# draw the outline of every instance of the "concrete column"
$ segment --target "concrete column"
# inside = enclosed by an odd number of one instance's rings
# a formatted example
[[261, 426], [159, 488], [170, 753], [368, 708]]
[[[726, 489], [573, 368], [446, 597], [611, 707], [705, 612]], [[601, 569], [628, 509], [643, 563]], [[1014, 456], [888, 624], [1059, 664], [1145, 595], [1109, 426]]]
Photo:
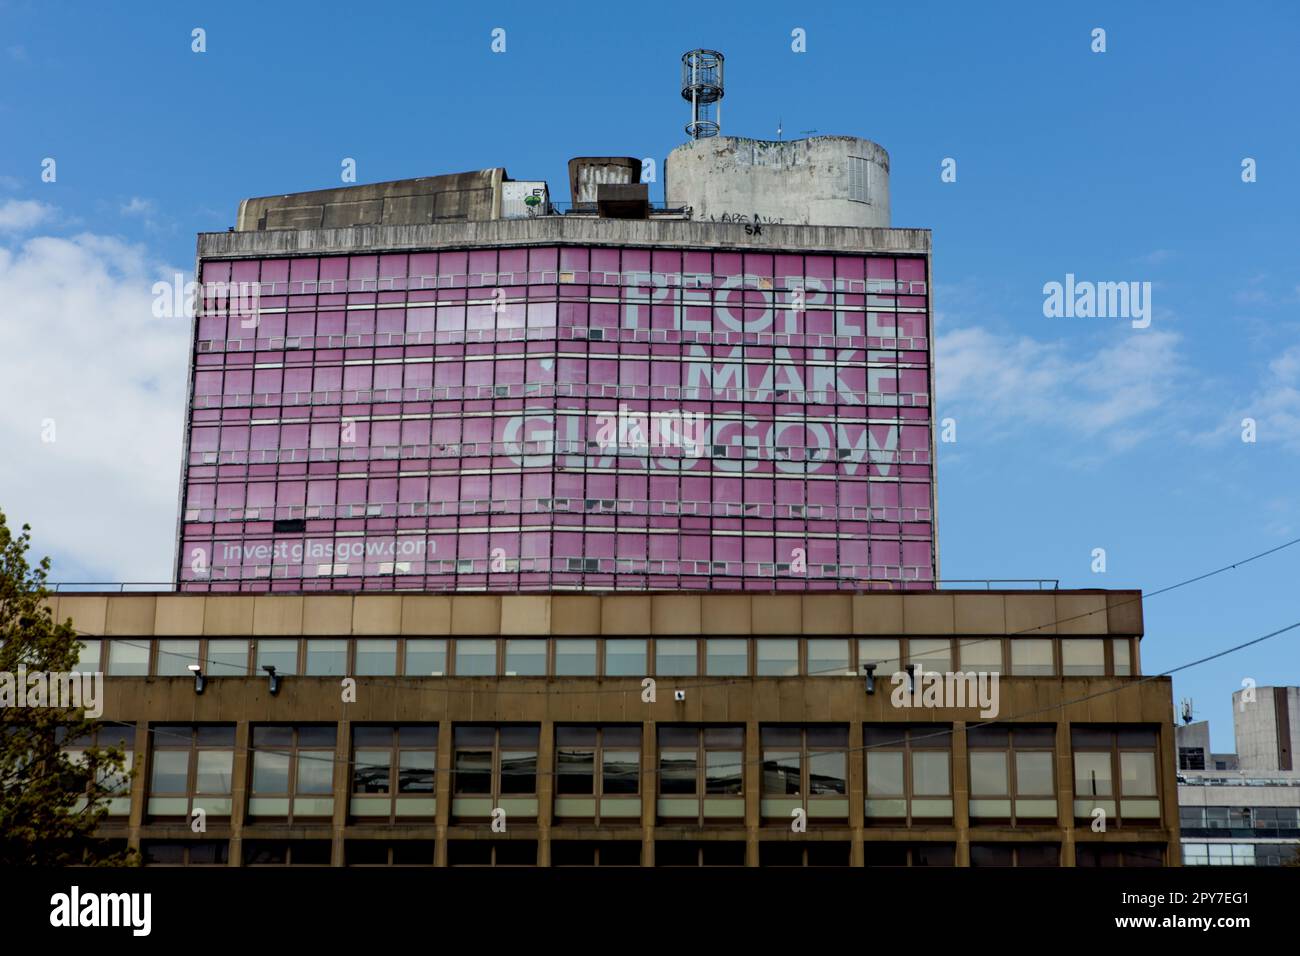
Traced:
[[555, 779], [553, 773], [555, 768], [554, 745], [555, 736], [554, 723], [544, 720], [540, 726], [537, 769], [537, 789], [538, 809], [536, 822], [538, 838], [538, 849], [537, 866], [550, 867], [550, 833], [553, 809], [553, 798]]
[[344, 833], [348, 817], [351, 787], [350, 776], [350, 721], [346, 715], [346, 708], [337, 725], [335, 760], [333, 783], [334, 803], [332, 821], [332, 852], [331, 861], [333, 866], [343, 866], [345, 858]]
[[863, 726], [860, 720], [850, 721], [848, 738], [849, 754], [848, 779], [849, 813], [848, 819], [851, 832], [850, 865], [858, 868], [864, 865], [864, 854], [863, 839], [865, 823], [864, 807], [865, 793], [865, 767], [866, 753], [863, 747]]
[[743, 780], [742, 785], [745, 801], [746, 855], [746, 866], [755, 867], [759, 866], [760, 841], [758, 837], [761, 824], [761, 747], [759, 723], [751, 719], [745, 726]]
[[452, 726], [450, 720], [442, 720], [439, 725], [439, 735], [436, 761], [437, 765], [435, 780], [436, 808], [435, 825], [436, 829], [435, 866], [448, 866], [448, 827], [450, 818], [453, 748]]
[[248, 789], [251, 778], [252, 755], [250, 750], [251, 744], [251, 730], [250, 721], [239, 721], [236, 727], [235, 748], [232, 772], [232, 803], [230, 825], [231, 833], [228, 864], [234, 866], [242, 866], [242, 831], [246, 816]]
[[1058, 807], [1058, 825], [1062, 831], [1061, 866], [1075, 867], [1075, 835], [1073, 811], [1073, 761], [1069, 721], [1062, 715], [1056, 726], [1055, 754], [1056, 758], [1056, 791]]
[[140, 832], [144, 822], [148, 791], [147, 776], [151, 744], [148, 720], [141, 720], [135, 724], [135, 738], [132, 747], [132, 767], [134, 771], [130, 781], [130, 811], [128, 819], [128, 848], [139, 850], [140, 845]]
[[643, 836], [642, 867], [654, 867], [654, 838], [657, 796], [659, 791], [656, 758], [655, 721], [649, 720], [643, 724], [643, 734], [640, 759], [641, 771], [642, 812], [641, 817]]
[[[1161, 803], [1162, 840], [1168, 843], [1167, 866], [1182, 866], [1177, 779], [1177, 762], [1176, 725], [1167, 722], [1159, 727], [1158, 745], [1159, 795]], [[1211, 756], [1207, 753], [1207, 765]]]
[[951, 753], [953, 821], [956, 832], [955, 857], [954, 866], [965, 867], [970, 866], [969, 765], [966, 726], [966, 721], [954, 721], [951, 743]]

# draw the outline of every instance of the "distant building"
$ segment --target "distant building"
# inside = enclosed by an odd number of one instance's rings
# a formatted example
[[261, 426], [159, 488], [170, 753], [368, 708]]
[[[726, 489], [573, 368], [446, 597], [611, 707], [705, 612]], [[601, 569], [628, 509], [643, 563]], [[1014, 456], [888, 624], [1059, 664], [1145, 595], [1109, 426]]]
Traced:
[[1211, 754], [1208, 722], [1201, 721], [1177, 727], [1178, 789], [1184, 865], [1280, 865], [1300, 857], [1300, 770], [1292, 768], [1299, 687], [1259, 687], [1233, 694], [1233, 711], [1238, 754]]

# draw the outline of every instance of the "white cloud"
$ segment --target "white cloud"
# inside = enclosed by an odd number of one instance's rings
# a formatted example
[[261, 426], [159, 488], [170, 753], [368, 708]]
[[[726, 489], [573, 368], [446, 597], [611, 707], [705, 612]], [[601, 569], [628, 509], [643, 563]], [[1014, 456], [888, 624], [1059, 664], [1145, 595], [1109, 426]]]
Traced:
[[1066, 440], [1082, 436], [1100, 439], [1111, 451], [1130, 447], [1156, 431], [1167, 431], [1170, 400], [1176, 395], [1183, 372], [1177, 332], [1124, 330], [1122, 342], [1085, 352], [1076, 343], [1039, 341], [1026, 336], [1000, 335], [973, 325], [939, 335], [935, 361], [940, 416], [955, 416], [995, 435], [1024, 434], [1026, 426], [1051, 426]]
[[0, 202], [0, 233], [5, 232], [15, 233], [29, 230], [42, 223], [54, 218], [56, 210], [50, 205], [34, 200], [11, 200]]
[[[67, 556], [88, 573], [119, 581], [168, 581], [175, 529], [189, 339], [186, 319], [154, 319], [152, 283], [181, 271], [153, 262], [142, 247], [101, 235], [83, 234], [71, 238], [37, 237], [11, 247], [0, 245], [0, 302], [6, 303], [0, 333], [0, 483], [0, 505], [12, 526], [32, 524], [35, 553]], [[53, 420], [55, 442], [42, 442], [42, 429]], [[51, 578], [68, 580], [56, 562]]]
[[1257, 441], [1261, 444], [1280, 444], [1289, 450], [1300, 452], [1300, 344], [1289, 348], [1270, 362], [1267, 373], [1248, 404], [1224, 430], [1240, 437], [1240, 419], [1247, 417], [1254, 418], [1257, 424]]
[[144, 199], [140, 197], [132, 197], [127, 203], [122, 204], [120, 210], [122, 215], [130, 216], [150, 215], [154, 209], [154, 203], [150, 200]]

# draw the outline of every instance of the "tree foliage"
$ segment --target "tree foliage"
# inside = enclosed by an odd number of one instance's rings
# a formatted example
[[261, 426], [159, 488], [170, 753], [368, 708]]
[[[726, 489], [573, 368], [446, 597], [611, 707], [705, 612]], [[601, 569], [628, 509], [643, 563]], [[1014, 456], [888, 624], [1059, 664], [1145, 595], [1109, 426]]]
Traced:
[[[90, 746], [95, 726], [81, 707], [0, 706], [0, 866], [123, 865], [135, 863], [136, 855], [95, 836], [107, 810], [107, 802], [129, 779], [123, 747]], [[0, 673], [16, 681], [22, 666], [29, 673], [67, 674], [76, 670], [81, 646], [70, 621], [56, 623], [48, 603], [47, 579], [50, 563], [45, 557], [34, 568], [29, 564], [30, 526], [15, 536], [0, 511], [0, 662]], [[101, 740], [111, 739], [112, 724], [100, 729]]]

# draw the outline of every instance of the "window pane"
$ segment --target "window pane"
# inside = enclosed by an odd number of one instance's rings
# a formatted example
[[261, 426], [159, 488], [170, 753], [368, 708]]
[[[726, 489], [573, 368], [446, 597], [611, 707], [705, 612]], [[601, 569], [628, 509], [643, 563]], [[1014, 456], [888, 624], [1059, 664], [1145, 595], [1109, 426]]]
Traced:
[[536, 751], [502, 751], [501, 756], [501, 794], [530, 794], [535, 792], [536, 770], [537, 756]]
[[707, 639], [706, 644], [706, 673], [710, 676], [745, 676], [748, 672], [748, 641], [744, 639]]
[[798, 642], [794, 639], [756, 639], [756, 674], [762, 676], [796, 676], [798, 672]]
[[1127, 797], [1138, 796], [1154, 796], [1156, 792], [1156, 767], [1155, 754], [1148, 752], [1121, 752], [1120, 763], [1122, 779], [1122, 794]]
[[160, 676], [188, 676], [192, 673], [188, 670], [189, 665], [199, 663], [199, 641], [195, 639], [163, 639], [158, 641], [158, 652], [155, 667], [155, 673]]
[[697, 674], [697, 640], [688, 638], [660, 638], [655, 641], [656, 661], [656, 674], [662, 676], [689, 676]]
[[255, 751], [253, 757], [253, 782], [252, 793], [259, 794], [288, 794], [288, 777], [289, 755], [285, 753], [262, 751]]
[[1003, 796], [1009, 794], [1007, 756], [1005, 752], [997, 751], [972, 751], [970, 755], [971, 773], [971, 794], [982, 796]]
[[144, 676], [148, 674], [149, 640], [132, 641], [114, 640], [109, 642], [110, 647], [109, 651], [108, 674], [112, 676]]
[[809, 790], [812, 795], [834, 794], [843, 795], [847, 794], [846, 754], [842, 752], [816, 752], [810, 744], [809, 765]]
[[1068, 676], [1098, 676], [1105, 674], [1105, 650], [1103, 640], [1097, 639], [1063, 638], [1061, 644], [1063, 675]]
[[945, 752], [928, 751], [912, 753], [913, 788], [912, 796], [947, 796], [950, 792], [948, 769], [949, 765], [949, 754]]
[[588, 749], [562, 748], [557, 751], [557, 771], [556, 792], [562, 794], [580, 794], [589, 795], [594, 794], [594, 751]]
[[1050, 752], [1019, 752], [1015, 753], [1017, 784], [1017, 796], [1037, 796], [1054, 794], [1053, 785], [1053, 762], [1054, 754]]
[[398, 787], [399, 793], [433, 793], [436, 762], [436, 752], [432, 750], [409, 751], [405, 750], [399, 753]]
[[962, 671], [997, 672], [1002, 671], [1002, 643], [1000, 639], [984, 639], [960, 642], [959, 652]]
[[264, 667], [270, 665], [275, 667], [278, 674], [295, 674], [297, 670], [297, 657], [298, 641], [291, 639], [257, 640], [257, 660], [256, 675], [261, 676]]
[[762, 779], [762, 793], [770, 795], [787, 795], [796, 796], [801, 794], [801, 760], [799, 751], [769, 751], [763, 752]]
[[1114, 638], [1112, 642], [1112, 652], [1114, 660], [1114, 672], [1116, 676], [1132, 676], [1131, 651], [1130, 639], [1124, 638]]
[[207, 645], [207, 662], [205, 670], [211, 676], [248, 676], [249, 641], [245, 640], [209, 639]]
[[916, 666], [917, 672], [951, 672], [951, 640], [945, 639], [911, 638], [908, 647], [908, 661]]
[[297, 794], [331, 794], [333, 789], [333, 772], [335, 760], [332, 752], [320, 750], [299, 753], [297, 764]]
[[1076, 798], [1085, 798], [1093, 796], [1109, 796], [1113, 793], [1111, 783], [1111, 756], [1109, 752], [1093, 753], [1084, 752], [1074, 754], [1075, 776], [1075, 788]]
[[849, 660], [849, 641], [845, 639], [810, 639], [806, 641], [807, 653], [807, 672], [809, 676], [842, 676], [851, 670]]
[[555, 672], [557, 676], [593, 676], [597, 674], [597, 643], [596, 639], [576, 638], [560, 638], [555, 640]]
[[356, 644], [356, 660], [355, 673], [359, 676], [389, 676], [397, 674], [397, 639], [357, 639]]
[[102, 646], [102, 641], [93, 639], [81, 642], [79, 646], [80, 651], [77, 671], [83, 673], [94, 673], [99, 672]]
[[1018, 638], [1010, 641], [1011, 653], [1011, 671], [1014, 676], [1050, 676], [1054, 674], [1053, 655], [1053, 642], [1049, 639], [1036, 639]]
[[458, 750], [455, 755], [455, 764], [454, 791], [460, 794], [491, 794], [492, 750]]
[[647, 656], [646, 640], [642, 639], [610, 639], [605, 641], [605, 674], [609, 676], [645, 676], [647, 672], [646, 660]]
[[743, 772], [743, 754], [738, 751], [706, 751], [706, 794], [715, 795], [737, 795], [742, 792]]
[[668, 795], [694, 795], [697, 791], [697, 756], [694, 752], [674, 751], [667, 751], [660, 754], [660, 793]]
[[634, 794], [638, 792], [639, 774], [639, 751], [633, 750], [605, 750], [602, 755], [603, 777], [603, 793], [607, 795]]
[[876, 667], [874, 673], [877, 679], [890, 677], [901, 670], [899, 655], [899, 641], [895, 639], [870, 639], [859, 639], [859, 671], [864, 665], [874, 663]]
[[390, 792], [391, 764], [391, 750], [356, 750], [354, 759], [353, 793], [385, 794]]
[[867, 792], [870, 796], [887, 797], [904, 795], [904, 772], [903, 753], [899, 751], [882, 751], [866, 751]]
[[546, 676], [546, 663], [547, 641], [543, 639], [507, 639], [505, 643], [505, 675], [526, 676]]
[[188, 784], [188, 770], [189, 750], [156, 750], [154, 754], [153, 771], [150, 789], [150, 794], [183, 794], [187, 792]]
[[347, 641], [343, 639], [308, 639], [307, 644], [306, 674], [316, 676], [341, 676], [346, 674]]
[[455, 676], [471, 676], [494, 675], [496, 671], [496, 641], [492, 639], [457, 639], [455, 645]]
[[196, 764], [195, 792], [202, 794], [230, 794], [232, 785], [233, 752], [228, 750], [198, 750]]
[[405, 643], [405, 675], [410, 676], [441, 676], [446, 673], [446, 639], [408, 639]]

